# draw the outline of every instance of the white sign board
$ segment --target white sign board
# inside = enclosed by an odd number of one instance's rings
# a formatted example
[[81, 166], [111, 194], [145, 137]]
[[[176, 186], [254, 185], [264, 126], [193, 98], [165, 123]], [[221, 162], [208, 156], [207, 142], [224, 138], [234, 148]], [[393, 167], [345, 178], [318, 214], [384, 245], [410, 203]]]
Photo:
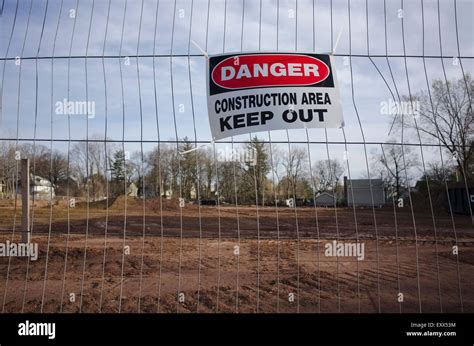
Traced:
[[274, 130], [302, 128], [337, 128], [343, 126], [343, 117], [337, 81], [334, 71], [331, 56], [326, 54], [276, 53], [258, 53], [227, 54], [210, 56], [207, 65], [208, 91], [208, 109], [211, 132], [214, 140], [247, 133]]

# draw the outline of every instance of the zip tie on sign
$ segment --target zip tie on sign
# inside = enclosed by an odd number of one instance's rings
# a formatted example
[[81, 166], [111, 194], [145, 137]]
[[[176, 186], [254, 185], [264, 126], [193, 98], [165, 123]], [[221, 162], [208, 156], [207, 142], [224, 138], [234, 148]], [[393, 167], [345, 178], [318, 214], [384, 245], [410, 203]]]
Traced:
[[191, 43], [196, 46], [199, 51], [207, 58], [208, 58], [208, 53], [203, 49], [193, 40], [191, 40]]
[[336, 40], [335, 44], [331, 53], [329, 54], [334, 55], [336, 53], [336, 49], [338, 45], [340, 39], [344, 26], [344, 24], [342, 24]]
[[194, 148], [184, 151], [180, 152], [181, 155], [183, 155], [197, 150], [205, 147], [209, 145], [214, 144], [214, 140], [211, 141], [211, 142], [203, 144]]

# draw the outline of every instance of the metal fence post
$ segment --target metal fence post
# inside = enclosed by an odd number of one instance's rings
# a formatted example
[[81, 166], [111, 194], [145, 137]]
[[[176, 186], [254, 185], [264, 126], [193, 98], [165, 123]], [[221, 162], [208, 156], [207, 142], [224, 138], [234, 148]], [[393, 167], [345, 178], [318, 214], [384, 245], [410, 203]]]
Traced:
[[30, 198], [30, 186], [29, 163], [29, 159], [21, 159], [21, 183], [22, 205], [22, 243], [30, 243], [31, 239], [30, 226], [29, 220], [30, 220], [29, 216]]

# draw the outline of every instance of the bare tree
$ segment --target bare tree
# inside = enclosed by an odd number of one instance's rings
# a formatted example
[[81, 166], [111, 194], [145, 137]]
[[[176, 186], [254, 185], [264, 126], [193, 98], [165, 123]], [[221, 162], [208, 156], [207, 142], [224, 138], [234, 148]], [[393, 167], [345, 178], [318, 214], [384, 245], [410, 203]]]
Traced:
[[162, 187], [163, 185], [163, 179], [160, 158], [161, 151], [161, 147], [153, 149], [151, 152], [147, 153], [145, 159], [149, 168], [146, 179], [147, 185], [147, 193], [153, 196], [158, 196], [163, 195]]
[[240, 184], [242, 193], [240, 198], [243, 202], [264, 204], [265, 187], [267, 179], [266, 175], [267, 175], [270, 169], [268, 155], [268, 149], [266, 144], [255, 136], [249, 142], [245, 144], [244, 149], [247, 153], [252, 153], [254, 160], [246, 162], [241, 162], [242, 172], [242, 180]]
[[409, 170], [417, 165], [418, 158], [411, 148], [407, 146], [403, 148], [401, 145], [387, 144], [382, 145], [382, 152], [374, 155], [374, 171], [378, 172], [384, 181], [385, 184], [388, 191], [393, 191], [395, 195], [394, 197], [399, 197], [403, 188], [407, 187], [411, 176]]
[[207, 149], [199, 151], [198, 156], [198, 161], [201, 168], [200, 171], [200, 178], [202, 182], [200, 184], [202, 191], [199, 195], [204, 198], [211, 198], [213, 190], [213, 184], [215, 180], [215, 167], [216, 163], [213, 156], [213, 152], [211, 148], [207, 148]]
[[48, 179], [50, 178], [51, 170], [50, 163], [51, 157], [50, 150], [46, 146], [37, 144], [34, 145], [28, 143], [21, 145], [20, 150], [22, 158], [26, 157], [30, 158], [31, 172], [33, 174]]
[[426, 172], [426, 175], [432, 185], [439, 186], [444, 185], [446, 181], [453, 180], [456, 174], [456, 170], [454, 166], [446, 163], [442, 164], [439, 162], [429, 162]]
[[474, 88], [474, 82], [469, 74], [465, 74], [461, 79], [451, 81], [435, 80], [431, 83], [431, 94], [423, 93], [414, 96], [411, 101], [418, 102], [419, 107], [412, 107], [419, 110], [417, 114], [415, 111], [415, 116], [397, 116], [397, 124], [399, 129], [402, 125], [412, 129], [418, 129], [421, 134], [437, 143], [438, 139], [443, 146], [452, 156], [457, 165], [460, 174], [468, 181], [473, 179], [472, 167], [474, 159], [474, 118], [472, 104], [472, 96]]
[[314, 189], [316, 194], [324, 192], [329, 192], [333, 193], [337, 190], [337, 186], [344, 171], [344, 166], [336, 159], [332, 160], [320, 160], [315, 163], [314, 168], [314, 175], [315, 185], [316, 185]]
[[18, 161], [15, 160], [15, 145], [13, 142], [5, 141], [0, 141], [0, 184], [1, 189], [0, 193], [0, 197], [5, 197], [10, 196], [10, 198], [14, 198], [16, 187], [16, 182], [17, 178], [16, 173]]
[[57, 151], [53, 151], [51, 158], [51, 170], [50, 175], [52, 183], [57, 186], [66, 182], [68, 178], [67, 172], [68, 170], [68, 164], [66, 155], [64, 153]]
[[306, 171], [306, 167], [305, 164], [307, 160], [306, 155], [306, 151], [302, 148], [297, 147], [295, 148], [291, 148], [283, 157], [282, 165], [285, 169], [285, 176], [283, 180], [285, 187], [285, 192], [286, 198], [290, 198], [294, 194], [296, 194], [298, 184], [299, 180], [303, 177]]
[[[78, 142], [73, 145], [70, 152], [70, 160], [69, 175], [78, 183], [81, 188], [83, 193], [87, 190], [90, 198], [95, 199], [104, 197], [106, 194], [106, 183], [108, 172], [106, 171], [111, 169], [112, 157], [116, 151], [114, 145], [107, 144], [107, 153], [103, 143], [97, 142]], [[102, 139], [95, 135], [90, 138], [95, 138]], [[86, 188], [88, 185], [88, 190]]]
[[148, 188], [156, 195], [165, 196], [170, 194], [177, 197], [178, 190], [176, 189], [178, 177], [178, 156], [176, 151], [176, 147], [166, 144], [162, 144], [147, 155], [147, 160], [149, 167], [148, 177], [146, 179]]
[[195, 153], [192, 151], [195, 147], [193, 143], [185, 136], [183, 143], [179, 145], [179, 151], [180, 153], [178, 158], [180, 166], [179, 179], [179, 183], [181, 186], [182, 194], [184, 198], [191, 199], [192, 191], [197, 191], [197, 170], [195, 157]]

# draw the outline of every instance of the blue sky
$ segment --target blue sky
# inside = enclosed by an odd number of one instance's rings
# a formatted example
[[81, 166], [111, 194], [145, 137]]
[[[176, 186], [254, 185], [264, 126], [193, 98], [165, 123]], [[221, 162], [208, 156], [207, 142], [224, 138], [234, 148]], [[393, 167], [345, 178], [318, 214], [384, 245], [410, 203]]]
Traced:
[[[71, 140], [90, 138], [104, 138], [105, 134], [112, 139], [139, 140], [175, 139], [174, 118], [177, 125], [178, 138], [188, 137], [194, 139], [193, 112], [198, 140], [210, 140], [206, 100], [205, 56], [169, 58], [170, 55], [202, 54], [189, 40], [194, 41], [210, 54], [246, 51], [271, 51], [328, 52], [332, 50], [331, 39], [330, 0], [278, 0], [261, 0], [193, 0], [160, 0], [157, 12], [158, 0], [128, 0], [124, 27], [122, 27], [125, 0], [112, 0], [108, 22], [107, 17], [109, 1], [105, 0], [50, 0], [46, 9], [46, 0], [19, 0], [16, 22], [13, 26], [16, 0], [5, 0], [0, 25], [0, 57], [68, 56], [70, 47], [72, 56], [131, 55], [166, 55], [154, 59], [150, 57], [130, 58], [130, 66], [116, 58], [104, 58], [105, 76], [102, 59], [87, 59], [87, 99], [96, 103], [95, 118], [87, 120], [84, 116], [71, 116]], [[332, 0], [332, 42], [341, 33], [336, 53], [342, 55], [351, 54], [372, 55], [405, 55], [441, 55], [441, 47], [448, 79], [461, 78], [461, 65], [453, 63], [453, 57], [464, 56], [460, 61], [465, 71], [472, 73], [474, 66], [473, 27], [474, 1], [456, 0], [456, 14], [453, 0], [439, 0], [439, 21], [437, 0], [423, 0], [424, 30], [422, 25], [421, 0], [386, 0], [386, 16], [384, 16], [384, 0], [350, 0], [350, 26], [347, 0]], [[18, 67], [13, 60], [2, 61], [2, 110], [0, 126], [0, 138], [34, 138], [36, 117], [36, 138], [69, 139], [68, 116], [51, 113], [51, 104], [63, 99], [86, 100], [86, 61], [80, 58], [58, 59], [23, 60]], [[363, 141], [355, 109], [357, 108], [366, 142], [383, 142], [387, 140], [391, 118], [380, 113], [381, 103], [393, 98], [374, 64], [395, 92], [386, 58], [353, 57], [351, 61], [343, 56], [336, 56], [335, 67], [341, 91], [347, 141]], [[419, 56], [406, 58], [409, 80], [407, 81], [404, 57], [391, 57], [389, 61], [399, 94], [408, 96], [408, 81], [414, 94], [426, 88], [423, 61]], [[349, 151], [352, 177], [366, 175], [363, 145], [351, 145]], [[426, 58], [429, 79], [444, 78], [440, 58]], [[312, 161], [327, 158], [325, 145], [312, 144]], [[344, 139], [341, 129], [328, 129], [328, 140], [342, 143]], [[330, 145], [330, 158], [343, 159], [343, 144]], [[311, 141], [325, 141], [324, 129], [309, 129], [309, 136]], [[305, 130], [289, 130], [290, 141], [306, 141]], [[273, 141], [287, 141], [286, 131], [273, 131]], [[426, 147], [425, 154], [428, 159], [439, 159], [436, 150]], [[38, 107], [35, 113], [36, 70], [38, 73]], [[124, 97], [122, 101], [119, 63], [122, 63]], [[72, 9], [76, 9], [75, 32], [72, 38], [74, 19], [69, 17]], [[139, 150], [139, 144], [128, 143], [128, 150]], [[351, 91], [351, 63], [353, 72], [354, 102]], [[158, 109], [155, 110], [154, 73], [155, 77]], [[406, 141], [418, 144], [418, 139], [411, 135]], [[53, 147], [64, 150], [64, 143], [56, 142]], [[46, 20], [40, 46], [40, 37], [45, 12]], [[139, 67], [141, 98], [139, 96], [137, 62]], [[236, 141], [248, 139], [248, 135], [233, 137]], [[380, 146], [368, 146], [369, 153], [378, 150]], [[268, 133], [258, 133], [259, 138], [268, 139]], [[104, 76], [107, 84], [107, 100], [105, 95]], [[13, 34], [7, 54], [12, 28]], [[158, 135], [156, 112], [160, 130]], [[147, 143], [145, 150], [154, 146]], [[107, 127], [105, 112], [107, 102]], [[395, 142], [401, 139], [393, 135]]]

